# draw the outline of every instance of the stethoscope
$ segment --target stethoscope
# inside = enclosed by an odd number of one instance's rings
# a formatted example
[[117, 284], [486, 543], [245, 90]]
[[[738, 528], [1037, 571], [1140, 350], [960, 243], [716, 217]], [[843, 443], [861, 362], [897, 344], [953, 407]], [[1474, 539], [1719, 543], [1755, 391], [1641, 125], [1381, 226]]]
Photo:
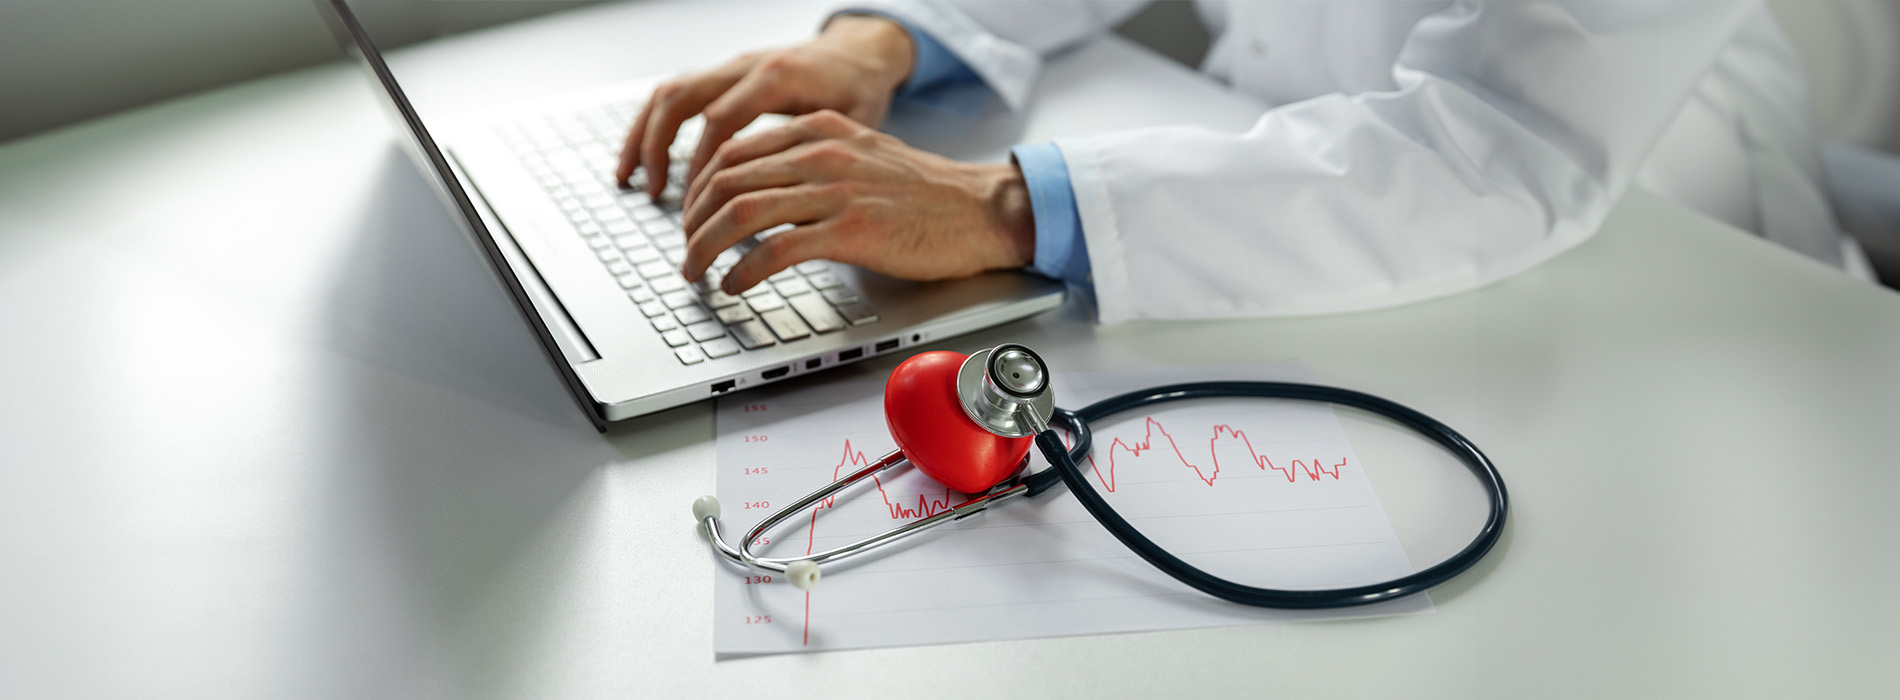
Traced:
[[[821, 566], [858, 556], [943, 524], [968, 518], [1008, 500], [1047, 493], [1057, 482], [1066, 483], [1087, 511], [1135, 554], [1183, 583], [1216, 597], [1249, 606], [1310, 609], [1365, 605], [1412, 595], [1449, 580], [1476, 564], [1500, 538], [1508, 507], [1505, 485], [1493, 464], [1473, 443], [1442, 423], [1393, 401], [1350, 390], [1309, 384], [1247, 381], [1201, 382], [1160, 386], [1107, 398], [1074, 412], [1055, 407], [1049, 387], [1047, 366], [1035, 352], [1020, 344], [1005, 344], [970, 355], [941, 351], [918, 354], [902, 362], [885, 385], [886, 420], [898, 449], [773, 513], [750, 530], [737, 548], [727, 542], [720, 531], [718, 500], [709, 494], [693, 502], [693, 514], [715, 550], [731, 561], [749, 569], [780, 573], [799, 589], [809, 590], [819, 582]], [[1320, 590], [1288, 590], [1251, 587], [1211, 575], [1164, 550], [1119, 515], [1085, 478], [1078, 465], [1092, 449], [1090, 423], [1120, 412], [1175, 401], [1226, 397], [1251, 397], [1329, 402], [1378, 414], [1418, 432], [1455, 454], [1483, 482], [1490, 513], [1474, 540], [1447, 560], [1407, 576], [1365, 586]], [[787, 520], [859, 481], [906, 462], [958, 492], [981, 495], [944, 512], [914, 520], [874, 536], [822, 552], [795, 557], [773, 558], [752, 554], [752, 543]], [[1052, 467], [1025, 475], [1032, 441]], [[1052, 426], [1066, 428], [1074, 442], [1068, 448]]]

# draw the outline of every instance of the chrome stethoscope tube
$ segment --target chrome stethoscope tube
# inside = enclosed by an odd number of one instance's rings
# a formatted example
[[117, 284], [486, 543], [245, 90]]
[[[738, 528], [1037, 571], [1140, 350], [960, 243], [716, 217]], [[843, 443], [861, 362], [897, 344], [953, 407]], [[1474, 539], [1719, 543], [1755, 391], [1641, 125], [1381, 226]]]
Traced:
[[856, 483], [904, 462], [906, 458], [900, 450], [891, 452], [875, 462], [818, 489], [788, 506], [778, 509], [751, 529], [737, 547], [726, 541], [720, 528], [718, 500], [711, 496], [703, 496], [693, 504], [694, 515], [714, 548], [728, 559], [747, 568], [784, 574], [799, 588], [808, 589], [817, 583], [820, 565], [840, 561], [882, 546], [894, 543], [932, 527], [973, 516], [993, 505], [1025, 494], [1029, 488], [1018, 479], [1006, 481], [985, 494], [937, 514], [911, 521], [877, 535], [822, 552], [801, 556], [776, 558], [755, 556], [749, 549], [757, 539], [783, 522]]

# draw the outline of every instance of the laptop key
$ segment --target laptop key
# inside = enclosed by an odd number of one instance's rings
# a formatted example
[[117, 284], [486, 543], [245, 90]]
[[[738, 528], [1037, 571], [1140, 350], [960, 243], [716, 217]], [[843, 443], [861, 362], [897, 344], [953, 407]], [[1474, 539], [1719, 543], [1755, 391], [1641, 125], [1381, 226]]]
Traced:
[[661, 261], [661, 254], [658, 250], [651, 247], [637, 247], [626, 250], [626, 256], [628, 260], [637, 265]]
[[685, 248], [670, 248], [663, 251], [664, 256], [667, 261], [676, 266], [682, 264], [686, 256]]
[[841, 287], [823, 289], [821, 293], [827, 301], [835, 305], [840, 305], [858, 301], [860, 298], [858, 294], [849, 288]]
[[793, 277], [792, 279], [776, 282], [772, 285], [779, 295], [790, 298], [795, 295], [806, 293], [812, 290], [812, 287], [803, 280]]
[[670, 309], [678, 309], [693, 304], [697, 301], [697, 297], [691, 291], [684, 290], [663, 294], [659, 299]]
[[623, 289], [630, 290], [643, 287], [643, 283], [638, 276], [629, 271], [616, 275], [616, 280]]
[[714, 290], [704, 293], [703, 297], [706, 303], [715, 309], [721, 309], [742, 303], [742, 298], [726, 294], [721, 291]]
[[679, 347], [684, 346], [691, 342], [690, 334], [686, 329], [676, 328], [662, 332], [662, 338], [672, 347]]
[[638, 270], [641, 276], [647, 278], [657, 278], [672, 272], [674, 267], [662, 261], [654, 261], [640, 264]]
[[666, 230], [655, 231], [652, 226], [647, 226], [647, 232], [656, 244], [662, 248], [677, 248], [686, 246], [686, 237], [676, 227]]
[[794, 266], [797, 271], [809, 275], [827, 272], [830, 267], [828, 261], [818, 260], [803, 261]]
[[680, 327], [670, 314], [653, 317], [651, 322], [655, 330], [661, 332], [671, 331]]
[[828, 289], [840, 287], [844, 284], [841, 279], [831, 272], [822, 272], [807, 275], [807, 281], [814, 287], [820, 289]]
[[845, 321], [821, 298], [815, 294], [807, 293], [787, 298], [790, 304], [817, 333], [825, 333], [839, 330], [845, 327]]
[[741, 295], [749, 299], [773, 293], [770, 285], [761, 283], [754, 286], [743, 291]]
[[704, 308], [696, 305], [679, 308], [674, 314], [680, 324], [689, 326], [709, 320], [711, 316]]
[[780, 282], [797, 279], [797, 273], [790, 268], [780, 271], [767, 278], [772, 282]]
[[754, 310], [762, 313], [768, 311], [784, 308], [784, 300], [775, 294], [768, 294], [752, 297], [748, 300], [750, 305]]
[[746, 306], [740, 305], [715, 309], [715, 316], [723, 323], [730, 325], [735, 324], [754, 318], [754, 313]]
[[657, 295], [652, 289], [643, 286], [628, 291], [629, 298], [637, 304], [643, 304], [657, 299]]
[[714, 359], [728, 356], [739, 353], [739, 345], [733, 339], [721, 337], [704, 342], [700, 346], [703, 352]]
[[689, 325], [685, 329], [694, 340], [701, 342], [726, 335], [725, 327], [714, 321], [709, 320]]
[[783, 341], [790, 341], [807, 337], [811, 334], [810, 329], [791, 309], [780, 308], [762, 313], [761, 317], [771, 330]]
[[854, 302], [838, 306], [837, 311], [853, 325], [861, 325], [876, 321], [880, 318], [868, 306], [861, 302]]
[[634, 218], [644, 223], [653, 220], [663, 219], [664, 211], [658, 207], [651, 204], [641, 204], [633, 207], [631, 212]]
[[634, 270], [633, 266], [625, 260], [616, 258], [612, 260], [607, 261], [606, 268], [610, 273], [618, 276], [631, 274]]
[[687, 286], [684, 280], [676, 274], [670, 274], [665, 276], [650, 279], [649, 284], [653, 289], [662, 294], [687, 288]]
[[618, 250], [610, 246], [596, 250], [596, 255], [601, 262], [606, 263], [616, 260], [621, 259], [622, 255]]
[[596, 220], [605, 224], [617, 221], [623, 221], [627, 219], [627, 214], [617, 207], [610, 206], [594, 207], [588, 211]]
[[650, 301], [640, 305], [640, 309], [643, 314], [650, 318], [666, 313], [666, 309], [664, 305], [657, 301]]
[[704, 353], [697, 347], [688, 345], [675, 350], [676, 356], [682, 364], [690, 365], [698, 363], [706, 359]]
[[754, 319], [745, 321], [729, 327], [729, 331], [733, 337], [748, 350], [757, 349], [775, 344], [776, 340], [772, 333], [762, 321]]

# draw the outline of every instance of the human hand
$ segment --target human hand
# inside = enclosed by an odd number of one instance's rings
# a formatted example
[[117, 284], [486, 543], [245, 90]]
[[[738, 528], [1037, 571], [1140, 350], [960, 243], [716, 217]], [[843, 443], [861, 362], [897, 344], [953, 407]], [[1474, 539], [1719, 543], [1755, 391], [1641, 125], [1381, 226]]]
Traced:
[[720, 287], [735, 295], [795, 263], [819, 258], [852, 264], [894, 276], [920, 280], [945, 279], [1028, 264], [1034, 256], [1034, 222], [1026, 184], [1017, 166], [966, 164], [921, 151], [835, 111], [821, 111], [796, 118], [781, 128], [730, 141], [719, 147], [689, 191], [683, 223], [689, 240], [681, 272], [688, 281], [698, 282], [719, 253], [752, 235], [789, 223], [795, 227], [764, 238], [724, 273]]
[[[658, 86], [633, 121], [620, 156], [615, 180], [625, 187], [635, 168], [644, 165], [649, 173], [666, 173], [670, 164], [667, 151], [683, 122], [698, 114], [705, 114], [705, 125], [687, 174], [690, 181], [711, 158], [715, 150], [763, 113], [804, 114], [824, 109], [835, 110], [874, 128], [886, 117], [894, 91], [908, 78], [914, 59], [912, 40], [900, 24], [881, 17], [866, 15], [841, 15], [832, 19], [814, 40], [792, 48], [743, 55], [713, 70], [668, 81]], [[648, 177], [647, 194], [659, 199], [666, 177]]]

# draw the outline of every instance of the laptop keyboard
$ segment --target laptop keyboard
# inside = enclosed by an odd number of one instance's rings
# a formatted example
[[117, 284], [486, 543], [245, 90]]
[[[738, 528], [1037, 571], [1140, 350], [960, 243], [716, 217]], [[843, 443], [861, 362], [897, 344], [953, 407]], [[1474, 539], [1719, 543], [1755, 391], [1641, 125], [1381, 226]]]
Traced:
[[574, 228], [681, 363], [689, 365], [829, 333], [878, 320], [876, 313], [823, 261], [808, 261], [782, 271], [737, 297], [718, 291], [719, 280], [758, 240], [749, 239], [719, 254], [701, 282], [689, 284], [677, 273], [686, 249], [679, 205], [687, 162], [698, 137], [700, 119], [687, 122], [671, 150], [668, 183], [659, 203], [644, 194], [645, 172], [635, 171], [631, 189], [620, 189], [612, 179], [627, 127], [640, 104], [621, 103], [499, 125], [496, 132], [572, 222]]

